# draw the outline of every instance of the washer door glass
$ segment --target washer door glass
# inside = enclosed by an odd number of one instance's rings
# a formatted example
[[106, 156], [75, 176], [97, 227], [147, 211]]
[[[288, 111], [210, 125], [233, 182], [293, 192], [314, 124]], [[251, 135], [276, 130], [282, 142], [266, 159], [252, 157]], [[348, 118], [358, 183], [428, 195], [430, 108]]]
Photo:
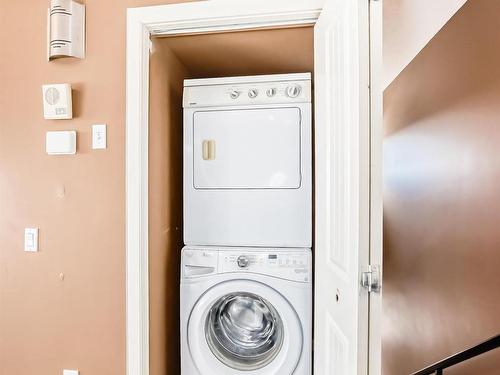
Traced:
[[262, 368], [271, 362], [280, 351], [283, 341], [283, 323], [276, 309], [266, 300], [254, 294], [241, 292], [228, 294], [218, 299], [212, 307], [207, 315], [205, 331], [207, 343], [211, 351], [221, 362], [230, 367], [239, 370], [254, 370]]

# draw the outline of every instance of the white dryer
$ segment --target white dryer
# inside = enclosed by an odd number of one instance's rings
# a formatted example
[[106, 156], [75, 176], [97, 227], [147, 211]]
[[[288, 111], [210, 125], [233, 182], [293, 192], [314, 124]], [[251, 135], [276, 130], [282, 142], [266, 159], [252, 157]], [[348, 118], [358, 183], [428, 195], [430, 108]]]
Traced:
[[181, 287], [181, 375], [311, 375], [312, 309], [312, 286], [311, 253], [309, 249], [280, 249], [185, 247], [182, 252]]
[[185, 80], [184, 93], [184, 241], [186, 245], [305, 247], [311, 247], [312, 225], [311, 88], [311, 74], [296, 74]]

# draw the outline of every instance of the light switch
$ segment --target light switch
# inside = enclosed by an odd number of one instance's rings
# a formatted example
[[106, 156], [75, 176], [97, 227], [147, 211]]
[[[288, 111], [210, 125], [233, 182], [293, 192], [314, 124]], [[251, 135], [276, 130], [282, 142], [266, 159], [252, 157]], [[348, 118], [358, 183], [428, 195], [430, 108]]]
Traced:
[[63, 371], [63, 375], [79, 375], [79, 371], [77, 370], [70, 370], [64, 369]]
[[95, 124], [97, 125], [92, 125], [92, 148], [95, 149], [106, 149], [107, 145], [106, 136], [106, 124]]
[[24, 251], [31, 252], [37, 252], [38, 250], [38, 228], [25, 228], [24, 243]]

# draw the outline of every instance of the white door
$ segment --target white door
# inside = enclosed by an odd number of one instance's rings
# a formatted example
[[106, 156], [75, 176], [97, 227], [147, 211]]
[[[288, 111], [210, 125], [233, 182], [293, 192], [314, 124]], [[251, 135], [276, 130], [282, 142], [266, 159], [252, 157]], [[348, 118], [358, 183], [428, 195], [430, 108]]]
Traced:
[[[369, 24], [369, 0], [326, 0], [315, 30], [315, 187], [316, 206], [315, 211], [315, 316], [314, 365], [315, 375], [368, 375], [369, 341], [369, 293], [361, 285], [362, 272], [367, 270], [370, 254], [370, 87]], [[379, 373], [373, 370], [370, 375]]]
[[193, 114], [194, 187], [198, 189], [298, 189], [301, 184], [301, 113], [298, 107], [203, 111], [198, 111]]

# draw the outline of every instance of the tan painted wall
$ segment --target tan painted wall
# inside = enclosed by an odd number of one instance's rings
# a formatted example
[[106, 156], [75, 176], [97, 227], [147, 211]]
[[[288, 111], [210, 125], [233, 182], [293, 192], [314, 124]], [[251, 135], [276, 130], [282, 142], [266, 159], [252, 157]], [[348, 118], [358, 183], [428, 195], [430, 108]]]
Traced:
[[[62, 374], [62, 368], [79, 368], [82, 375], [116, 375], [125, 373], [125, 215], [124, 175], [125, 167], [125, 36], [127, 7], [163, 4], [169, 0], [86, 0], [88, 49], [86, 60], [62, 60], [46, 63], [46, 13], [49, 0], [12, 1], [0, 0], [0, 375], [47, 375]], [[41, 85], [50, 82], [68, 82], [74, 86], [75, 119], [67, 121], [48, 121], [43, 119]], [[79, 135], [77, 156], [69, 157], [50, 157], [45, 154], [44, 143], [45, 131], [76, 128]], [[91, 123], [108, 123], [108, 150], [91, 151]], [[23, 229], [29, 226], [40, 227], [40, 253], [23, 253]], [[59, 274], [64, 273], [64, 280], [60, 281]]]
[[[385, 253], [383, 363], [383, 375], [407, 374], [481, 341], [500, 332], [500, 280], [498, 272], [500, 268], [500, 104], [500, 29], [498, 25], [500, 2], [493, 0], [474, 0], [467, 3], [385, 92], [384, 119], [386, 128], [385, 153]], [[498, 350], [444, 373], [451, 375], [474, 374], [488, 375], [499, 374], [500, 354]]]

